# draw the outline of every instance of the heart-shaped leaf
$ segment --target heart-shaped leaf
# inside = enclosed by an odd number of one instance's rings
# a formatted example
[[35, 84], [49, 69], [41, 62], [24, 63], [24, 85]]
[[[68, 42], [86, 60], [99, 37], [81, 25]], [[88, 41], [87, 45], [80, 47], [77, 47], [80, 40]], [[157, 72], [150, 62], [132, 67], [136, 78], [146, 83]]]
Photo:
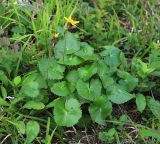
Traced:
[[82, 80], [86, 81], [90, 79], [93, 75], [97, 73], [97, 67], [96, 63], [95, 63], [91, 65], [87, 65], [78, 69], [79, 76]]
[[104, 48], [106, 49], [99, 54], [103, 57], [106, 64], [111, 67], [117, 67], [120, 63], [120, 51], [121, 53], [120, 49], [117, 48], [112, 46], [105, 46]]
[[99, 79], [92, 79], [90, 83], [90, 84], [87, 82], [85, 82], [80, 79], [77, 83], [76, 89], [77, 89], [79, 95], [84, 98], [88, 100], [94, 101], [97, 97], [101, 96], [101, 93], [102, 85]]
[[29, 97], [37, 97], [39, 94], [39, 84], [35, 81], [31, 81], [22, 86], [22, 90], [21, 88], [22, 93]]
[[76, 99], [72, 98], [71, 98], [67, 100], [62, 99], [58, 99], [55, 101], [54, 108], [54, 117], [55, 121], [57, 124], [57, 125], [61, 126], [65, 126], [70, 127], [78, 123], [79, 119], [80, 119], [82, 114], [80, 106], [80, 104]]
[[133, 89], [134, 91], [134, 89], [138, 84], [138, 79], [134, 77], [130, 74], [128, 72], [122, 71], [119, 70], [118, 73], [118, 75], [121, 79], [119, 82], [120, 87], [125, 90], [129, 92], [131, 92]]
[[112, 105], [111, 103], [106, 97], [102, 96], [100, 97], [98, 97], [89, 107], [89, 112], [93, 121], [97, 122], [98, 124], [105, 125], [105, 118], [111, 114], [112, 110]]
[[114, 103], [118, 104], [122, 104], [134, 98], [135, 96], [131, 94], [117, 86], [110, 86], [112, 87], [108, 88], [110, 92], [109, 93], [108, 98]]
[[116, 73], [117, 69], [116, 67], [110, 67], [107, 65], [106, 65], [104, 60], [99, 60], [98, 63], [97, 67], [100, 69], [97, 69], [97, 72], [100, 77], [106, 75], [111, 76], [115, 71]]
[[90, 57], [94, 55], [94, 48], [89, 45], [86, 43], [81, 43], [81, 47], [79, 51], [74, 54], [86, 60], [88, 60], [88, 57]]
[[39, 69], [42, 75], [42, 77], [43, 75], [45, 79], [58, 80], [63, 78], [63, 73], [65, 69], [65, 68], [64, 66], [59, 64], [53, 59], [48, 59], [44, 58], [46, 59], [41, 59], [39, 62]]
[[51, 92], [52, 92], [57, 95], [60, 96], [66, 96], [70, 94], [69, 88], [68, 87], [66, 81], [64, 81], [60, 82], [54, 83], [52, 87], [51, 88]]
[[79, 42], [75, 37], [73, 33], [67, 31], [64, 36], [64, 39], [63, 40], [59, 40], [57, 44], [55, 46], [54, 51], [56, 59], [62, 59], [65, 55], [72, 54], [76, 52], [80, 49], [80, 44]]
[[102, 82], [104, 88], [106, 89], [110, 86], [114, 84], [115, 82], [113, 78], [113, 77], [110, 76], [106, 74], [102, 75], [101, 74], [100, 78]]
[[79, 78], [78, 72], [75, 70], [71, 70], [73, 71], [69, 71], [66, 76], [67, 81], [71, 83], [75, 83], [73, 84], [77, 83], [77, 82]]

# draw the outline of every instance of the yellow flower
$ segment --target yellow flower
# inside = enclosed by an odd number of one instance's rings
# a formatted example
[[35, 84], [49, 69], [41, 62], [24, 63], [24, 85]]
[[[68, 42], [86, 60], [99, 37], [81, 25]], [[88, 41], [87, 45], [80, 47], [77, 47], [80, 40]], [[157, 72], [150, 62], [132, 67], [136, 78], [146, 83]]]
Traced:
[[66, 18], [68, 17], [64, 17], [68, 23], [69, 23], [73, 26], [74, 26], [80, 22], [78, 21], [76, 21], [71, 18], [71, 15], [70, 17]]
[[59, 33], [55, 33], [54, 36], [54, 38], [58, 38], [59, 37]]

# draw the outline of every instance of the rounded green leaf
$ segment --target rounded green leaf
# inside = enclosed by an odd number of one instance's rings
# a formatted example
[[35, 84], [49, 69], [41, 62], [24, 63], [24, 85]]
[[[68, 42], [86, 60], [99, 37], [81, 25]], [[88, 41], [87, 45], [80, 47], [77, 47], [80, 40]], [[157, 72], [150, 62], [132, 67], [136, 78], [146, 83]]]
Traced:
[[35, 101], [30, 101], [28, 102], [22, 107], [28, 109], [32, 109], [39, 110], [44, 109], [45, 105], [41, 102]]
[[72, 54], [73, 55], [69, 54], [71, 55], [64, 55], [59, 61], [60, 64], [72, 66], [81, 64], [84, 60], [81, 58], [77, 56]]
[[40, 95], [41, 95], [40, 93], [40, 89], [43, 88], [47, 88], [47, 85], [45, 80], [42, 75], [41, 75], [37, 72], [31, 72], [30, 74], [26, 76], [22, 83], [22, 86], [21, 91], [20, 91], [23, 96], [25, 96], [35, 98]]
[[82, 44], [81, 42], [81, 47], [79, 51], [75, 53], [76, 55], [86, 60], [89, 59], [87, 58], [94, 55], [94, 48], [89, 45], [88, 44], [83, 42]]
[[76, 84], [79, 78], [78, 72], [75, 70], [71, 70], [73, 71], [69, 71], [66, 76], [66, 80], [68, 81], [68, 87], [71, 93], [73, 93], [74, 92], [76, 88]]
[[147, 105], [150, 109], [153, 114], [156, 118], [160, 119], [160, 102], [151, 97], [147, 97]]
[[89, 65], [87, 65], [78, 69], [78, 73], [80, 78], [85, 81], [89, 80], [93, 75], [97, 73], [97, 67], [96, 62], [95, 64]]
[[65, 68], [64, 66], [57, 63], [54, 59], [50, 59], [44, 58], [45, 59], [41, 59], [39, 62], [39, 69], [42, 75], [42, 77], [43, 75], [45, 79], [58, 80], [63, 78], [63, 73], [65, 69]]
[[37, 72], [32, 72], [28, 74], [27, 74], [24, 79], [22, 83], [22, 85], [25, 85], [31, 82], [31, 81], [35, 81], [38, 74]]
[[84, 82], [80, 79], [77, 83], [76, 88], [79, 95], [84, 98], [88, 100], [94, 101], [97, 97], [101, 96], [101, 93], [102, 85], [99, 79], [92, 79], [90, 83], [90, 85], [88, 82]]
[[97, 97], [101, 96], [102, 85], [100, 80], [98, 79], [92, 79], [90, 82], [90, 90], [89, 88], [90, 94], [93, 98], [94, 101]]
[[66, 96], [70, 94], [70, 92], [67, 86], [67, 83], [64, 81], [60, 82], [58, 82], [54, 84], [53, 85], [51, 88], [51, 92], [52, 92], [57, 95], [60, 96]]
[[145, 110], [146, 104], [146, 100], [144, 96], [145, 95], [139, 94], [137, 94], [136, 97], [136, 103], [138, 111], [143, 112], [144, 108]]
[[23, 92], [26, 96], [31, 97], [37, 97], [39, 94], [39, 84], [38, 83], [34, 81], [31, 81], [27, 83], [22, 86], [22, 94]]
[[77, 82], [79, 78], [78, 72], [75, 70], [71, 70], [73, 71], [69, 71], [66, 76], [67, 81], [71, 83], [77, 83]]
[[105, 46], [104, 48], [106, 49], [99, 54], [103, 57], [106, 64], [111, 67], [117, 67], [120, 63], [120, 51], [121, 53], [120, 49], [117, 48], [112, 46]]
[[3, 98], [6, 98], [7, 96], [7, 91], [5, 87], [1, 86], [1, 91]]
[[118, 75], [121, 79], [119, 82], [120, 87], [125, 90], [129, 92], [131, 92], [133, 89], [134, 91], [134, 89], [138, 84], [138, 80], [135, 76], [134, 78], [130, 73], [123, 71], [121, 71], [119, 69], [118, 74]]
[[115, 72], [117, 71], [117, 68], [113, 67], [108, 67], [110, 66], [106, 65], [104, 60], [99, 60], [97, 66], [98, 67], [97, 72], [100, 77], [104, 75], [106, 75], [110, 76]]
[[21, 82], [21, 78], [22, 77], [18, 76], [16, 77], [15, 77], [13, 81], [16, 86]]
[[30, 143], [38, 136], [40, 129], [39, 123], [35, 121], [29, 121], [26, 126], [26, 143]]
[[112, 105], [110, 101], [105, 97], [101, 96], [102, 97], [98, 97], [89, 107], [89, 112], [93, 121], [97, 122], [98, 124], [105, 125], [105, 118], [111, 114], [112, 110]]
[[117, 86], [113, 86], [109, 88], [110, 90], [108, 97], [112, 102], [118, 104], [122, 104], [134, 98], [135, 96], [122, 89]]
[[64, 39], [58, 41], [56, 45], [55, 46], [54, 50], [55, 56], [57, 59], [62, 59], [64, 55], [68, 54], [72, 54], [76, 52], [80, 49], [80, 43], [75, 37], [73, 33], [67, 31], [65, 34]]
[[20, 133], [25, 134], [25, 129], [26, 131], [25, 127], [25, 123], [22, 121], [18, 121], [16, 122], [15, 123], [15, 124], [19, 132]]
[[104, 88], [106, 89], [110, 86], [114, 84], [115, 82], [113, 78], [113, 77], [110, 76], [106, 74], [102, 75], [101, 74], [100, 78], [102, 82]]
[[62, 99], [58, 99], [55, 101], [54, 108], [54, 117], [55, 121], [57, 124], [57, 125], [61, 126], [65, 126], [70, 127], [78, 123], [79, 119], [80, 119], [82, 114], [80, 106], [80, 103], [78, 102], [79, 101], [73, 98], [71, 98], [67, 100]]

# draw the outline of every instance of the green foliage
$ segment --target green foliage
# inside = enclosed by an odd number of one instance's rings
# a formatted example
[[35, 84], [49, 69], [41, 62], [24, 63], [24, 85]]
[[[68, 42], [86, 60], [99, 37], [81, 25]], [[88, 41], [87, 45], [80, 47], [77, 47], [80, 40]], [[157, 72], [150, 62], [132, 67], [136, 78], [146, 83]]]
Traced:
[[25, 134], [26, 126], [24, 122], [22, 121], [17, 121], [16, 123], [15, 121], [15, 126], [16, 126], [19, 132], [19, 133], [24, 134]]
[[54, 117], [57, 124], [57, 125], [61, 126], [65, 126], [70, 127], [76, 124], [80, 118], [81, 118], [82, 114], [80, 107], [80, 103], [75, 99], [73, 98], [71, 98], [66, 100], [62, 99], [58, 99], [55, 101], [54, 108]]
[[57, 59], [61, 59], [66, 55], [72, 54], [76, 52], [80, 49], [80, 44], [77, 40], [73, 34], [74, 33], [71, 33], [67, 31], [64, 35], [64, 39], [59, 41], [58, 42], [55, 47], [54, 50], [55, 56]]
[[105, 46], [104, 49], [106, 49], [99, 54], [104, 58], [104, 61], [108, 66], [113, 67], [117, 67], [120, 63], [120, 50], [118, 48], [111, 46]]
[[29, 97], [37, 97], [39, 94], [39, 84], [38, 83], [34, 81], [29, 81], [31, 82], [28, 82], [24, 84], [23, 85], [22, 89], [22, 93]]
[[96, 75], [97, 69], [97, 68], [96, 64], [91, 64], [93, 65], [87, 65], [84, 67], [79, 68], [78, 70], [79, 76], [82, 80], [86, 81], [90, 79], [95, 73]]
[[105, 120], [108, 115], [109, 117], [112, 111], [112, 105], [110, 101], [105, 97], [103, 96], [99, 96], [101, 97], [96, 98], [94, 102], [89, 106], [89, 112], [93, 121], [97, 122], [98, 124], [105, 125]]
[[94, 52], [94, 48], [92, 47], [88, 44], [84, 42], [83, 42], [79, 44], [81, 45], [79, 46], [81, 46], [79, 51], [76, 52], [76, 55], [84, 59], [84, 60], [88, 60], [92, 59], [92, 56], [94, 58], [95, 57]]
[[101, 82], [97, 79], [92, 79], [90, 83], [86, 82], [84, 82], [81, 80], [78, 81], [77, 84], [76, 88], [79, 95], [84, 98], [88, 100], [93, 101], [98, 97], [101, 96], [101, 91], [102, 87]]
[[3, 98], [0, 98], [0, 106], [9, 106], [9, 102], [8, 104]]
[[44, 108], [45, 106], [42, 102], [30, 101], [26, 103], [23, 107], [23, 108], [30, 109], [40, 110]]
[[71, 70], [73, 71], [69, 71], [66, 76], [67, 81], [73, 84], [76, 84], [79, 78], [78, 72], [75, 70]]
[[13, 81], [16, 86], [21, 82], [21, 78], [22, 77], [18, 76], [16, 77], [15, 77]]
[[126, 102], [127, 102], [135, 97], [133, 94], [131, 94], [117, 86], [114, 86], [109, 88], [110, 89], [108, 97], [112, 102], [118, 104], [122, 104]]
[[64, 81], [60, 82], [54, 83], [52, 87], [51, 86], [51, 91], [55, 94], [59, 96], [66, 96], [70, 94], [70, 92], [67, 86], [67, 83]]
[[[155, 0], [148, 1], [142, 0], [129, 1], [119, 0], [113, 0], [109, 2], [102, 0], [93, 1], [73, 0], [52, 1], [46, 0], [42, 3], [37, 1], [32, 1], [32, 4], [28, 3], [18, 4], [14, 1], [5, 1], [0, 3], [0, 92], [0, 140], [3, 143], [44, 143], [48, 144], [55, 143], [69, 143], [64, 140], [66, 127], [72, 127], [78, 131], [81, 126], [87, 128], [93, 124], [93, 127], [105, 129], [105, 131], [99, 133], [99, 139], [108, 143], [125, 143], [124, 139], [130, 143], [147, 143], [151, 138], [159, 140], [159, 131], [160, 127], [158, 121], [160, 118], [160, 103], [159, 99], [160, 87], [159, 81], [160, 75], [160, 54], [159, 35], [160, 31], [159, 12], [159, 3]], [[70, 21], [66, 21], [64, 17], [72, 18], [72, 21], [79, 20], [78, 24], [73, 26]], [[78, 139], [73, 143], [80, 143]], [[137, 134], [137, 139], [132, 138]], [[136, 119], [132, 114], [136, 114]], [[137, 119], [139, 124], [135, 124]], [[93, 130], [96, 132], [100, 130]]]
[[147, 106], [150, 108], [151, 112], [155, 115], [153, 116], [157, 117], [159, 120], [160, 116], [159, 110], [160, 106], [160, 102], [154, 99], [155, 98], [148, 97], [147, 100]]
[[33, 121], [29, 121], [26, 126], [26, 144], [28, 144], [32, 142], [38, 135], [40, 131], [40, 127], [38, 123], [39, 122]]
[[134, 77], [127, 72], [123, 71], [118, 71], [118, 76], [122, 79], [119, 80], [119, 84], [121, 88], [129, 92], [131, 92], [133, 90], [135, 90], [133, 89], [137, 86], [138, 82], [138, 79]]
[[158, 143], [159, 141], [160, 143], [160, 138], [159, 131], [154, 130], [150, 130], [149, 128], [149, 130], [145, 129], [141, 129], [143, 130], [140, 130], [140, 133], [141, 137], [145, 139], [151, 137], [156, 139]]
[[116, 132], [115, 128], [111, 128], [111, 130], [110, 128], [108, 132], [100, 132], [99, 134], [99, 138], [100, 140], [105, 141], [111, 143], [114, 139]]
[[44, 58], [46, 59], [41, 59], [39, 62], [39, 69], [43, 77], [46, 79], [56, 80], [56, 79], [58, 80], [63, 78], [63, 73], [65, 69], [65, 68], [64, 66], [59, 64], [53, 59], [48, 59]]
[[146, 104], [146, 100], [145, 96], [141, 94], [137, 94], [136, 97], [136, 101], [137, 109], [141, 112], [143, 112], [144, 108], [145, 110]]
[[79, 57], [75, 55], [64, 55], [64, 57], [62, 57], [59, 61], [59, 63], [70, 66], [78, 65], [82, 63], [83, 61], [84, 60]]

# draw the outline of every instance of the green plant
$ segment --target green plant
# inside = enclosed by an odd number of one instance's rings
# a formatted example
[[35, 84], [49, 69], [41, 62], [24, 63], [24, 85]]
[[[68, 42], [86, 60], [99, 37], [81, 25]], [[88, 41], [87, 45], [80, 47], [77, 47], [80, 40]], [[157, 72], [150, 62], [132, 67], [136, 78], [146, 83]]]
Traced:
[[[0, 125], [2, 128], [0, 131], [0, 139], [2, 142], [6, 141], [9, 143], [43, 143], [48, 144], [53, 143], [53, 139], [56, 138], [63, 143], [63, 137], [66, 136], [65, 130], [71, 127], [80, 127], [80, 122], [89, 119], [88, 122], [103, 128], [105, 131], [100, 130], [99, 136], [100, 140], [110, 143], [115, 142], [119, 143], [124, 141], [125, 137], [133, 143], [145, 142], [152, 138], [152, 142], [159, 142], [159, 127], [158, 122], [160, 118], [159, 108], [160, 109], [159, 95], [160, 89], [159, 79], [160, 75], [160, 54], [158, 40], [158, 33], [156, 30], [159, 18], [155, 1], [148, 2], [148, 6], [144, 1], [136, 0], [135, 2], [119, 0], [108, 3], [102, 0], [86, 2], [73, 0], [53, 1], [45, 0], [43, 3], [35, 2], [23, 4], [16, 4], [12, 1], [0, 5], [0, 10], [1, 14], [0, 19], [1, 28], [0, 35], [0, 89], [1, 93], [0, 100]], [[138, 121], [134, 121], [134, 116], [129, 117], [130, 113], [130, 109], [138, 115], [140, 115]], [[148, 25], [144, 25], [147, 21], [143, 17], [146, 11], [149, 11], [148, 18], [150, 21]], [[130, 125], [136, 133], [138, 140], [133, 138], [132, 132], [128, 132], [130, 129]], [[116, 107], [126, 106], [125, 110], [121, 112]], [[120, 117], [115, 114], [115, 111], [125, 114]], [[153, 19], [150, 11], [156, 13]], [[80, 22], [72, 19], [74, 18], [80, 20]], [[144, 19], [139, 23], [139, 22], [142, 17]], [[86, 13], [82, 13], [83, 9]], [[142, 34], [138, 29], [142, 30]]]

